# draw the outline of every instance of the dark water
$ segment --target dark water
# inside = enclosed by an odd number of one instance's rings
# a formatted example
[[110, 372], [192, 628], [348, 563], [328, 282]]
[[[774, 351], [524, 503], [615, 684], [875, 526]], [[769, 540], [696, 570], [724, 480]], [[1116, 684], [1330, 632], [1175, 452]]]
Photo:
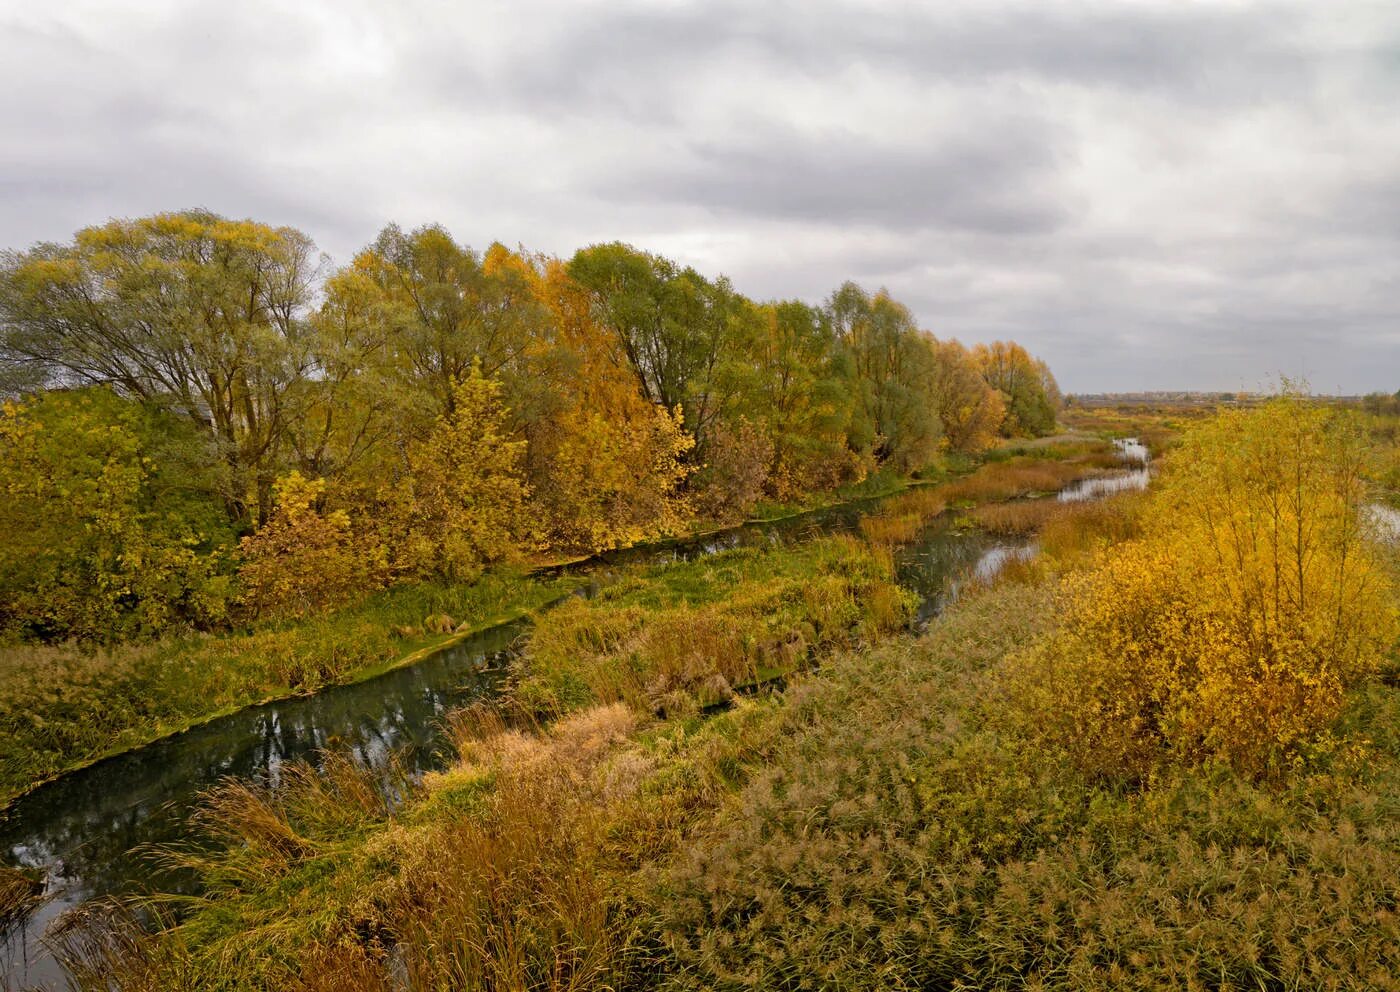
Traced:
[[[391, 753], [401, 753], [408, 771], [420, 772], [442, 763], [440, 719], [449, 710], [496, 693], [504, 677], [504, 667], [529, 626], [523, 620], [476, 634], [416, 664], [355, 685], [335, 687], [307, 696], [250, 708], [60, 778], [15, 801], [0, 820], [0, 854], [6, 862], [43, 872], [50, 901], [4, 937], [0, 988], [62, 987], [62, 977], [41, 943], [42, 933], [59, 914], [87, 898], [153, 888], [169, 891], [187, 890], [192, 881], [159, 873], [144, 848], [189, 837], [188, 818], [199, 794], [226, 776], [275, 778], [282, 764], [299, 758], [317, 763], [325, 749], [350, 749], [369, 763], [381, 763]], [[952, 529], [947, 514], [931, 522], [915, 542], [898, 550], [896, 561], [899, 582], [922, 597], [916, 626], [925, 626], [970, 581], [988, 580], [1007, 560], [1034, 552], [1025, 545], [998, 541], [982, 533]], [[872, 499], [769, 524], [750, 525], [696, 539], [610, 553], [574, 569], [592, 577], [585, 594], [607, 581], [609, 568], [622, 564], [692, 559], [739, 546], [791, 543], [854, 529], [881, 501]]]

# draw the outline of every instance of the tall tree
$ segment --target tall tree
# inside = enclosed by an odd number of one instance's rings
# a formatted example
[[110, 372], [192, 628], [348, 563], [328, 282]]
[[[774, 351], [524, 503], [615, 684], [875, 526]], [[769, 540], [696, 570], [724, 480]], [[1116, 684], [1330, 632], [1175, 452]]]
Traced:
[[526, 273], [510, 262], [511, 252], [495, 244], [483, 256], [455, 242], [444, 228], [432, 224], [407, 234], [392, 224], [356, 260], [355, 269], [376, 283], [385, 297], [383, 316], [392, 329], [394, 345], [404, 357], [417, 382], [425, 386], [437, 400], [440, 409], [449, 411], [456, 398], [456, 384], [467, 378], [474, 363], [479, 362], [484, 376], [504, 381], [518, 371], [517, 364], [543, 314]]
[[312, 366], [305, 320], [315, 269], [311, 239], [293, 229], [225, 219], [202, 210], [117, 221], [80, 231], [70, 245], [44, 244], [24, 253], [7, 252], [0, 261], [0, 364], [50, 385], [78, 383], [108, 384], [132, 396], [167, 403], [204, 426], [230, 470], [225, 500], [234, 519], [246, 519], [251, 500], [265, 518], [286, 430], [299, 413], [294, 404], [295, 388]]
[[1013, 342], [996, 341], [988, 345], [978, 345], [973, 352], [986, 381], [1003, 395], [1007, 413], [1001, 432], [1008, 436], [1041, 436], [1054, 431], [1061, 402], [1061, 395], [1053, 376], [1044, 362], [1031, 356], [1022, 346]]
[[594, 245], [576, 252], [568, 267], [569, 275], [589, 293], [596, 321], [613, 334], [615, 361], [627, 363], [635, 372], [647, 399], [669, 410], [681, 407], [686, 423], [703, 448], [709, 426], [729, 408], [736, 394], [735, 366], [744, 325], [755, 318], [751, 304], [733, 290], [726, 278], [710, 282], [693, 270], [620, 243]]
[[837, 337], [827, 312], [796, 300], [763, 305], [759, 333], [753, 334], [747, 352], [754, 376], [742, 406], [743, 415], [752, 422], [765, 424], [772, 442], [773, 460], [768, 477], [769, 490], [779, 499], [789, 499], [806, 490], [834, 485], [844, 480], [854, 467], [846, 449], [846, 433], [852, 413], [851, 364]]
[[1005, 403], [1000, 392], [990, 386], [983, 377], [972, 354], [957, 340], [937, 341], [933, 395], [948, 447], [955, 451], [974, 452], [985, 448], [995, 437], [1005, 418]]
[[919, 330], [910, 311], [883, 290], [872, 296], [850, 281], [834, 293], [827, 306], [835, 329], [851, 356], [855, 380], [856, 411], [852, 421], [852, 443], [867, 446], [875, 459], [907, 471], [918, 467], [932, 457], [943, 435], [932, 396], [935, 365], [933, 337]]

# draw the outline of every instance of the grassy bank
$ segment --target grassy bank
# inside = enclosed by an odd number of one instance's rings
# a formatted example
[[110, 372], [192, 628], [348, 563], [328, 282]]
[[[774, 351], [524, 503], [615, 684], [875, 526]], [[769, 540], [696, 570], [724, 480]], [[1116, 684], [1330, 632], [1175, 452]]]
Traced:
[[369, 677], [415, 651], [447, 639], [455, 626], [482, 627], [521, 615], [565, 593], [574, 580], [546, 579], [519, 574], [495, 573], [470, 584], [424, 584], [393, 587], [357, 605], [313, 619], [264, 627], [247, 633], [182, 637], [103, 650], [88, 650], [73, 645], [53, 646], [17, 645], [0, 650], [0, 805], [40, 781], [109, 754], [134, 747], [243, 706]]
[[[378, 990], [397, 987], [515, 989], [1398, 989], [1400, 925], [1393, 889], [1400, 862], [1400, 701], [1393, 560], [1342, 525], [1335, 541], [1367, 579], [1365, 606], [1289, 619], [1261, 676], [1247, 645], [1214, 671], [1255, 602], [1210, 585], [1215, 572], [1292, 581], [1265, 558], [1221, 566], [1213, 549], [1236, 533], [1194, 531], [1187, 508], [1240, 490], [1170, 473], [1156, 492], [1082, 508], [1000, 502], [969, 511], [1005, 534], [1035, 533], [1042, 555], [995, 586], [967, 592], [922, 638], [894, 632], [867, 606], [887, 579], [887, 550], [905, 515], [934, 511], [936, 490], [908, 495], [863, 543], [851, 537], [770, 553], [741, 552], [636, 576], [599, 601], [549, 615], [517, 672], [520, 694], [550, 703], [465, 712], [451, 722], [460, 760], [390, 811], [371, 785], [376, 775], [337, 758], [322, 775], [298, 769], [281, 790], [231, 783], [213, 794], [203, 818], [223, 847], [182, 857], [210, 886], [190, 917], [152, 937], [136, 936], [126, 915], [94, 908], [68, 935], [69, 964], [82, 987]], [[1223, 466], [1270, 492], [1297, 479], [1288, 457], [1340, 458], [1317, 415], [1286, 399], [1246, 422], [1224, 421], [1182, 442], [1191, 466]], [[838, 616], [818, 669], [792, 663], [784, 692], [736, 699], [720, 713], [702, 709], [707, 686], [754, 677], [761, 665], [730, 630], [799, 631]], [[1331, 681], [1313, 679], [1307, 666], [1351, 636], [1353, 671]], [[1292, 669], [1304, 674], [1291, 697], [1265, 690]], [[1293, 735], [1247, 737], [1258, 716]], [[1356, 511], [1359, 482], [1327, 495]], [[1315, 603], [1333, 572], [1302, 576]], [[1312, 638], [1309, 623], [1359, 623]], [[1239, 439], [1277, 449], [1277, 457], [1253, 457]], [[508, 718], [544, 710], [554, 717], [543, 725]], [[1212, 706], [1221, 717], [1208, 727], [1192, 721]]]

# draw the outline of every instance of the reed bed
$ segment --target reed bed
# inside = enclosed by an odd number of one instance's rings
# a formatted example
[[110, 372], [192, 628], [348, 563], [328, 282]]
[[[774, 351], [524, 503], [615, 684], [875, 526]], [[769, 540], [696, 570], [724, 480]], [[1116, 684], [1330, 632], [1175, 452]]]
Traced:
[[979, 503], [1017, 499], [1035, 495], [1052, 493], [1077, 480], [1103, 474], [1113, 467], [1122, 467], [1115, 458], [1111, 463], [1101, 454], [1057, 461], [1026, 457], [1020, 457], [984, 465], [971, 475], [941, 487], [941, 495], [950, 503], [966, 502]]

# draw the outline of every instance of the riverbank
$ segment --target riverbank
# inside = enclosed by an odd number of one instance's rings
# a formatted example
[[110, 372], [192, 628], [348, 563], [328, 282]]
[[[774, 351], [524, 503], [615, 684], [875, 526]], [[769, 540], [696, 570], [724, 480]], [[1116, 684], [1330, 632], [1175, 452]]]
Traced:
[[[679, 564], [666, 590], [645, 584], [578, 607], [555, 636], [535, 634], [545, 665], [521, 656], [516, 672], [578, 689], [542, 726], [477, 707], [450, 721], [458, 759], [392, 804], [375, 785], [381, 772], [342, 759], [285, 773], [281, 789], [233, 783], [213, 793], [202, 817], [219, 844], [181, 857], [206, 883], [189, 916], [154, 937], [136, 934], [131, 917], [94, 908], [80, 922], [69, 963], [82, 988], [320, 989], [449, 988], [1040, 988], [1048, 990], [1227, 988], [1395, 989], [1400, 957], [1393, 879], [1400, 870], [1400, 710], [1394, 625], [1370, 627], [1377, 612], [1395, 613], [1395, 563], [1346, 525], [1336, 539], [1380, 599], [1343, 615], [1361, 667], [1291, 712], [1307, 724], [1291, 738], [1247, 735], [1253, 719], [1288, 715], [1284, 705], [1229, 707], [1259, 686], [1247, 645], [1202, 683], [1200, 661], [1238, 650], [1226, 637], [1201, 638], [1251, 606], [1217, 596], [1212, 571], [1288, 580], [1268, 559], [1228, 564], [1182, 514], [1184, 507], [1249, 489], [1208, 474], [1167, 478], [1156, 495], [1057, 505], [1035, 533], [1039, 555], [989, 588], [968, 588], [925, 635], [861, 633], [862, 617], [842, 625], [857, 638], [823, 654], [819, 668], [794, 670], [781, 693], [728, 699], [728, 707], [674, 706], [645, 689], [690, 636], [645, 638], [649, 617], [664, 631], [677, 611], [741, 603], [758, 574], [723, 574], [744, 552]], [[1283, 404], [1244, 426], [1279, 457], [1260, 461], [1239, 455], [1232, 422], [1194, 438], [1195, 464], [1231, 467], [1278, 491], [1296, 480]], [[916, 502], [906, 499], [859, 549], [825, 560], [830, 577], [873, 560]], [[1297, 636], [1284, 644], [1271, 670], [1337, 661]], [[828, 612], [792, 585], [777, 596], [808, 623]], [[1329, 568], [1307, 578], [1314, 603], [1329, 590]], [[1354, 515], [1364, 486], [1331, 493]], [[594, 655], [578, 669], [553, 665], [583, 647]], [[1198, 732], [1186, 721], [1213, 705], [1218, 718]], [[696, 651], [713, 666], [735, 654]], [[1336, 457], [1324, 442], [1306, 457]], [[693, 671], [695, 687], [721, 671]]]
[[[0, 649], [0, 729], [0, 807], [47, 781], [112, 756], [186, 730], [244, 708], [368, 679], [446, 646], [467, 633], [509, 622], [569, 593], [581, 579], [500, 572], [467, 584], [424, 584], [395, 587], [372, 596], [365, 602], [316, 618], [238, 634], [190, 636], [91, 652], [74, 646], [22, 646]], [[424, 630], [424, 618], [439, 618], [445, 628], [434, 634]]]
[[[0, 766], [0, 807], [54, 778], [248, 707], [368, 679], [448, 646], [464, 634], [527, 616], [568, 594], [584, 580], [572, 572], [613, 552], [566, 563], [552, 562], [528, 572], [495, 572], [467, 585], [420, 584], [392, 587], [356, 605], [319, 617], [241, 634], [189, 636], [95, 652], [73, 646], [0, 648]], [[931, 480], [881, 478], [842, 493], [853, 503], [867, 502], [915, 488], [956, 487], [974, 478], [973, 490], [950, 490], [954, 497], [972, 501], [1016, 498], [1031, 491], [1028, 486], [1054, 487], [1111, 465], [1111, 456], [1080, 444], [1071, 453], [1048, 447], [1031, 453], [992, 453], [984, 464], [959, 463], [941, 468]], [[635, 559], [736, 530], [731, 527], [623, 550], [620, 554]], [[780, 513], [769, 507], [769, 516], [752, 524], [793, 522], [846, 504], [833, 503]], [[1042, 462], [1054, 467], [1037, 476], [1030, 468]]]

